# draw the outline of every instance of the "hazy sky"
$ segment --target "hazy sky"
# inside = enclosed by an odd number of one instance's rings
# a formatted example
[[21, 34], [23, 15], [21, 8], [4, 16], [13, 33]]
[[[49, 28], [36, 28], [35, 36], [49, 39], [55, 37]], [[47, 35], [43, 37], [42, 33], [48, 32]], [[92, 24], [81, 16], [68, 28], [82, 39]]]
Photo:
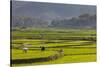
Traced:
[[91, 14], [95, 14], [96, 12], [96, 6], [90, 5], [80, 5], [66, 4], [59, 4], [55, 3], [57, 4], [51, 3], [46, 3], [36, 2], [32, 2], [18, 1], [13, 1], [12, 4], [12, 13], [15, 17], [16, 15], [21, 16], [29, 16], [43, 18], [48, 19], [63, 18], [67, 18], [75, 16], [79, 16], [79, 15], [87, 13]]

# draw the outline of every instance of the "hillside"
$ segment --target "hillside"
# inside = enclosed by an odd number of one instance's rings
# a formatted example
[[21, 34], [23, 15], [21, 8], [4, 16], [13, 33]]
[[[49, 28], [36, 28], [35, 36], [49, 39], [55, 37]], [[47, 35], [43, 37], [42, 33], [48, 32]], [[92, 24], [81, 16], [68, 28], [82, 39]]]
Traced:
[[82, 14], [84, 15], [81, 15], [77, 17], [73, 17], [70, 19], [57, 19], [50, 21], [52, 22], [47, 22], [47, 21], [36, 18], [21, 16], [17, 16], [12, 18], [12, 27], [27, 27], [25, 28], [29, 27], [42, 28], [47, 27], [51, 27], [56, 28], [54, 27], [59, 28], [95, 28], [96, 26], [96, 15]]

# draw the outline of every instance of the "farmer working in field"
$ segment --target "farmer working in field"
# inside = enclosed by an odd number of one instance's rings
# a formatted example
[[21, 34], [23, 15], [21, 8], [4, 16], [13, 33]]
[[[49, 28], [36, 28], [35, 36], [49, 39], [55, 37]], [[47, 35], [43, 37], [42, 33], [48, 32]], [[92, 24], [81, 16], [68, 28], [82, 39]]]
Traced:
[[24, 53], [27, 53], [28, 49], [24, 43], [22, 46], [21, 46]]
[[24, 53], [27, 53], [28, 49], [29, 48], [24, 47], [23, 49]]
[[45, 49], [45, 47], [43, 45], [41, 48], [41, 51], [44, 51]]
[[58, 52], [60, 56], [63, 56], [64, 54], [64, 50], [62, 49], [61, 48]]

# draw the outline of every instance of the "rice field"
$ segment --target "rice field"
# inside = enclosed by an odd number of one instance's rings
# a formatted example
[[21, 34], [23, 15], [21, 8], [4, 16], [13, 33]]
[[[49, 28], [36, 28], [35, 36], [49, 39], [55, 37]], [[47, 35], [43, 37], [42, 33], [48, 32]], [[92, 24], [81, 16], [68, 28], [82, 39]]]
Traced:
[[[51, 64], [56, 64], [69, 63], [86, 62], [95, 62], [96, 60], [96, 32], [95, 30], [87, 29], [83, 30], [85, 29], [80, 30], [68, 29], [48, 29], [50, 30], [46, 29], [18, 29], [14, 31], [12, 31], [12, 32], [11, 51], [12, 49], [11, 53], [12, 57], [11, 58], [12, 66], [19, 66], [30, 65], [34, 65]], [[23, 52], [22, 48], [23, 46], [23, 45], [28, 48], [27, 53]], [[45, 50], [43, 51], [41, 50], [41, 46], [44, 46], [45, 48]], [[59, 50], [63, 50], [63, 54], [61, 54], [60, 55]]]

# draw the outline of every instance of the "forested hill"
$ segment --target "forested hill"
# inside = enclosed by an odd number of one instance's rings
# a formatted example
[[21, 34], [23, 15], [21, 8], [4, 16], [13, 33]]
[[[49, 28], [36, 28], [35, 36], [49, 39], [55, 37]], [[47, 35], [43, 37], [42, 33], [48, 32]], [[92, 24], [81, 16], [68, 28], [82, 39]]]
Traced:
[[13, 0], [12, 3], [12, 28], [18, 27], [19, 28], [26, 28], [30, 27], [41, 28], [45, 27], [46, 29], [46, 27], [55, 28], [95, 28], [96, 26], [96, 6], [92, 5], [82, 5], [68, 4], [64, 4], [50, 3], [34, 2], [19, 1], [15, 1]]
[[96, 28], [96, 15], [82, 14], [84, 15], [77, 16], [79, 17], [74, 17], [70, 19], [66, 20], [68, 19], [58, 20], [53, 20], [51, 24], [53, 28], [54, 27], [58, 27], [71, 28]]
[[12, 19], [12, 27], [27, 27], [25, 28], [30, 27], [40, 28], [45, 27], [52, 27], [56, 28], [54, 27], [59, 28], [95, 28], [96, 26], [96, 15], [94, 14], [95, 15], [84, 14], [82, 15], [81, 15], [77, 17], [73, 17], [69, 19], [55, 19], [50, 22], [37, 18], [22, 16], [13, 16]]

